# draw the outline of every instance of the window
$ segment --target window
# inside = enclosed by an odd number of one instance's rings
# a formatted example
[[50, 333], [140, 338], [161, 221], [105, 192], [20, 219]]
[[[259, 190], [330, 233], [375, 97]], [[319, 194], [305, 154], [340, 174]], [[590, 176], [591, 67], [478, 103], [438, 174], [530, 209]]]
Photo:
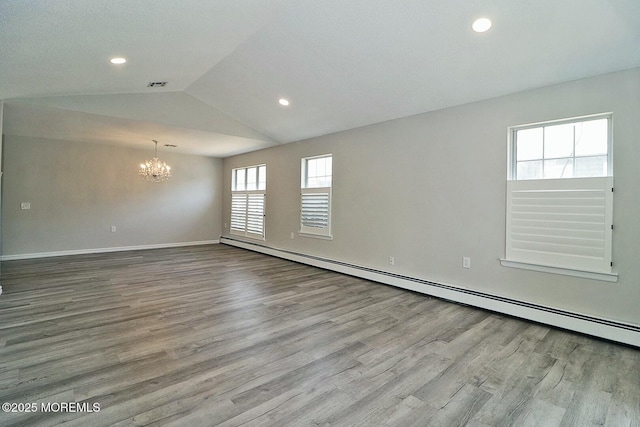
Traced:
[[512, 178], [517, 180], [589, 177], [600, 177], [609, 176], [610, 163], [608, 154], [610, 150], [610, 141], [609, 132], [611, 115], [600, 116], [512, 128], [512, 152], [514, 157], [512, 161]]
[[503, 265], [512, 266], [606, 280], [612, 280], [612, 230], [613, 186], [611, 148], [611, 114], [598, 115], [510, 128], [510, 139], [509, 143], [510, 161], [507, 188], [506, 252]]
[[331, 238], [331, 200], [332, 178], [332, 154], [302, 159], [301, 170], [301, 220], [300, 233], [312, 237]]
[[266, 165], [258, 165], [249, 167], [233, 169], [232, 174], [231, 226], [230, 230], [231, 234], [260, 239], [264, 240], [265, 234], [265, 224], [264, 220], [265, 214], [266, 184]]

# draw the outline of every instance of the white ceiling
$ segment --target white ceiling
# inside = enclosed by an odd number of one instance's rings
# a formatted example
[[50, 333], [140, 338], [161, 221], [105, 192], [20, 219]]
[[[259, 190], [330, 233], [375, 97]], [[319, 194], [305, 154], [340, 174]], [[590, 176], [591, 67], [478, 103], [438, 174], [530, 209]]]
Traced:
[[[5, 100], [4, 134], [12, 134], [149, 147], [152, 139], [179, 145], [178, 151], [221, 157], [529, 89], [640, 66], [640, 0], [207, 0], [46, 0], [16, 1], [0, 0], [0, 98]], [[485, 34], [471, 32], [471, 22], [482, 15], [493, 19], [493, 28]], [[129, 62], [120, 66], [110, 65], [109, 58], [123, 55]], [[147, 88], [149, 81], [168, 81], [165, 88]], [[283, 108], [276, 101], [281, 97], [289, 98], [291, 105]]]

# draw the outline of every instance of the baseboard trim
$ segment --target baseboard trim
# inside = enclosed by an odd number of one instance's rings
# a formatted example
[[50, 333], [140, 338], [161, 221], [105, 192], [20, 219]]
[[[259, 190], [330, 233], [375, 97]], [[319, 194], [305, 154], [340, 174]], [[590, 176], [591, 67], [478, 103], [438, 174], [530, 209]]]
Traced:
[[397, 274], [315, 256], [272, 247], [262, 244], [221, 236], [220, 243], [254, 251], [281, 258], [397, 287], [476, 307], [493, 311], [560, 328], [634, 346], [640, 348], [640, 326], [586, 315], [480, 292], [461, 287]]
[[214, 244], [221, 243], [218, 239], [214, 240], [197, 241], [142, 245], [118, 247], [98, 248], [60, 251], [22, 254], [10, 255], [4, 255], [0, 256], [0, 261], [6, 261], [30, 259], [50, 257], [103, 253], [142, 250], [167, 248], [176, 247], [192, 246]]

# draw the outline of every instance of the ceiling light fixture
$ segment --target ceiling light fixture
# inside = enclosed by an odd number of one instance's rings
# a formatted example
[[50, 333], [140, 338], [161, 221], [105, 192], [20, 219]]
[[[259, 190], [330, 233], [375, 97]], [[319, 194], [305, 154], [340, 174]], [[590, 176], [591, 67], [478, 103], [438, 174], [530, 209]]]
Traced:
[[115, 57], [110, 60], [110, 62], [113, 64], [118, 65], [126, 63], [126, 59], [122, 57]]
[[288, 106], [290, 104], [288, 100], [287, 99], [281, 98], [282, 99], [278, 99], [280, 100], [278, 101], [280, 105], [284, 106]]
[[141, 164], [138, 173], [140, 175], [146, 180], [152, 182], [162, 182], [168, 180], [171, 176], [171, 168], [163, 161], [158, 158], [157, 153], [157, 147], [158, 141], [154, 140], [153, 141], [155, 144], [155, 151], [153, 159], [147, 161]]
[[476, 20], [472, 23], [472, 28], [475, 32], [482, 33], [487, 31], [491, 28], [492, 24], [491, 20], [487, 18], [480, 18]]

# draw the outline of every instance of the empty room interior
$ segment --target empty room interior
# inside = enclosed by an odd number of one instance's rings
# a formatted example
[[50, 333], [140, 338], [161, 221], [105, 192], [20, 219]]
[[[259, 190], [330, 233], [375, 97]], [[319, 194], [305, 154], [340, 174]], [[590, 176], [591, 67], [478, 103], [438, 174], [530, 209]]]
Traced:
[[0, 425], [5, 426], [187, 426], [639, 426], [640, 420], [640, 3], [636, 0], [442, 1], [144, 0], [134, 1], [0, 1], [0, 229]]

